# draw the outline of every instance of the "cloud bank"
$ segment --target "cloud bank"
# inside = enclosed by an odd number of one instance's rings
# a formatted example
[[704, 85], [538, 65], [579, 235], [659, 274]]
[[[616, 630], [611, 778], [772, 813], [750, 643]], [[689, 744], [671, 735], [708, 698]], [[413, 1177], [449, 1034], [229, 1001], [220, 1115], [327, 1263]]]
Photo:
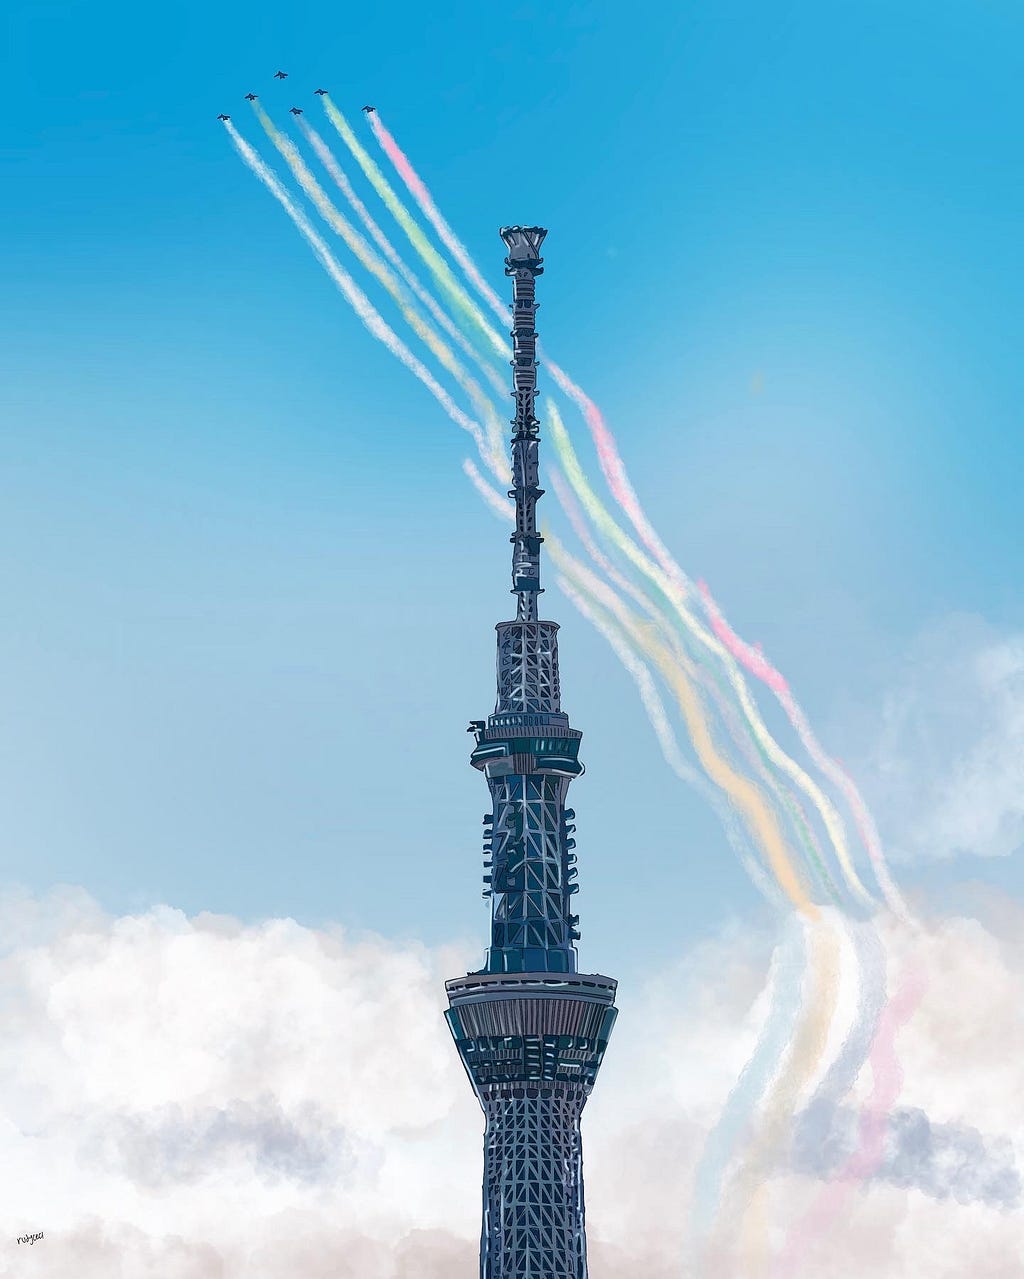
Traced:
[[[160, 908], [135, 916], [109, 917], [80, 890], [40, 898], [13, 894], [0, 901], [0, 990], [6, 1029], [0, 1048], [0, 1275], [87, 1279], [447, 1279], [476, 1273], [482, 1123], [441, 1017], [444, 978], [471, 967], [476, 949], [424, 947], [277, 920], [257, 924]], [[923, 954], [931, 981], [919, 1014], [899, 1038], [907, 1083], [892, 1128], [899, 1135], [881, 1175], [854, 1196], [841, 1223], [807, 1255], [802, 1273], [815, 1277], [1006, 1279], [1019, 1275], [1024, 1236], [1015, 1187], [1024, 1138], [1019, 1102], [1024, 1083], [1024, 912], [1001, 898], [981, 920], [946, 920], [934, 926]], [[622, 989], [620, 1023], [584, 1123], [592, 1279], [679, 1279], [690, 1190], [699, 1153], [766, 1015], [764, 984], [774, 938], [751, 924], [696, 947], [643, 987]], [[870, 1090], [863, 1078], [836, 1113], [838, 1129], [816, 1145], [802, 1126], [794, 1159], [767, 1183], [770, 1230], [780, 1243], [842, 1153], [843, 1127]], [[29, 1258], [17, 1238], [42, 1230]]]
[[856, 774], [863, 779], [890, 851], [899, 858], [948, 858], [963, 854], [991, 857], [1008, 856], [1024, 846], [1024, 634], [1001, 634], [977, 616], [953, 615], [918, 637], [871, 722], [862, 722], [856, 735], [866, 744]]

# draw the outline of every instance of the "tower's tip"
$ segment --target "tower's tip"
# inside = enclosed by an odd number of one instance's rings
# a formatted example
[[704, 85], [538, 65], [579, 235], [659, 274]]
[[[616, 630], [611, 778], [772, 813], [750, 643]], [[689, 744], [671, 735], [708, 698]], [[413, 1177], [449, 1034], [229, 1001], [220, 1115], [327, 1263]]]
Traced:
[[548, 232], [546, 228], [535, 226], [515, 226], [500, 227], [499, 233], [508, 250], [507, 262], [511, 265], [524, 265], [541, 261], [540, 249]]

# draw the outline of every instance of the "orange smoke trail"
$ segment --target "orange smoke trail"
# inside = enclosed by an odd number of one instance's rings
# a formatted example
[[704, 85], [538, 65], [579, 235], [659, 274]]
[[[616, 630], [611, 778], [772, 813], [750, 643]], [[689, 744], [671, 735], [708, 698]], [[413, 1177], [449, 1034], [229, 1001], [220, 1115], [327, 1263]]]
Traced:
[[718, 658], [756, 739], [772, 763], [805, 793], [819, 812], [847, 881], [857, 896], [868, 904], [872, 901], [850, 860], [842, 821], [833, 804], [817, 785], [778, 744], [767, 729], [735, 660], [725, 647], [703, 627], [686, 607], [682, 596], [663, 570], [646, 555], [613, 519], [593, 491], [582, 470], [556, 406], [549, 400], [546, 405], [553, 440], [565, 474], [592, 521], [660, 591], [687, 631]]
[[[751, 1279], [764, 1273], [769, 1259], [768, 1243], [764, 1231], [757, 1229], [757, 1200], [777, 1159], [791, 1124], [801, 1092], [812, 1078], [825, 1052], [838, 1001], [838, 987], [841, 953], [835, 923], [826, 916], [811, 931], [807, 976], [810, 986], [802, 1019], [793, 1040], [786, 1068], [768, 1095], [756, 1134], [730, 1189], [720, 1218], [719, 1235], [724, 1234], [734, 1227], [737, 1213], [741, 1216], [739, 1235], [742, 1259], [740, 1274]], [[752, 1207], [755, 1214], [747, 1226], [746, 1214]]]
[[708, 777], [729, 798], [743, 818], [754, 839], [763, 852], [780, 887], [794, 907], [809, 918], [816, 918], [818, 912], [791, 860], [773, 811], [755, 784], [737, 772], [719, 752], [713, 740], [699, 696], [679, 661], [654, 634], [653, 628], [631, 613], [613, 590], [552, 541], [551, 556], [564, 575], [579, 582], [611, 610], [637, 648], [648, 655], [673, 693], [700, 763]]

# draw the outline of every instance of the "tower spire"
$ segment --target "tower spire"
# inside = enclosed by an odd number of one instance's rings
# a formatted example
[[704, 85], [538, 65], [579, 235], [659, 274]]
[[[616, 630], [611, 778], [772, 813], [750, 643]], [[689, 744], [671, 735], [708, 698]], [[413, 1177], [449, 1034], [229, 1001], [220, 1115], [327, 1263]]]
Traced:
[[512, 443], [513, 488], [508, 495], [515, 499], [516, 527], [511, 539], [514, 547], [512, 569], [513, 591], [517, 596], [517, 620], [534, 622], [537, 618], [537, 598], [540, 593], [540, 548], [542, 541], [536, 527], [536, 503], [544, 491], [538, 487], [538, 420], [535, 414], [536, 384], [536, 314], [535, 287], [536, 277], [543, 272], [540, 249], [547, 234], [546, 228], [510, 226], [501, 228], [500, 233], [508, 251], [505, 261], [505, 274], [513, 278], [512, 328], [513, 350], [513, 397], [515, 401]]
[[491, 901], [490, 943], [483, 969], [446, 982], [449, 1026], [486, 1120], [481, 1279], [587, 1279], [580, 1116], [597, 1076], [615, 1018], [616, 980], [596, 974], [577, 975], [577, 916], [569, 911], [576, 886], [574, 811], [565, 806], [569, 784], [584, 771], [578, 757], [581, 736], [560, 707], [557, 623], [538, 618], [541, 538], [536, 529], [539, 424], [535, 414], [536, 380], [535, 279], [542, 271], [539, 249], [547, 233], [542, 227], [503, 227], [506, 274], [513, 278], [513, 397], [512, 466], [516, 524], [512, 537], [512, 591], [517, 597], [516, 619], [497, 624], [497, 698], [493, 714], [470, 725], [476, 741], [470, 763], [485, 775], [494, 810], [484, 817], [485, 896]]

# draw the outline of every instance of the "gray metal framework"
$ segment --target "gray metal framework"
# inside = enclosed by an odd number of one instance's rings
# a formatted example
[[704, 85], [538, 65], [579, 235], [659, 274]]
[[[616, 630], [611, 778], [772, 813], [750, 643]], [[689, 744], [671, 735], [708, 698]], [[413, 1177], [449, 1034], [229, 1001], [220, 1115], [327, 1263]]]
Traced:
[[538, 617], [541, 538], [537, 530], [539, 420], [535, 416], [536, 380], [535, 280], [542, 272], [544, 228], [502, 227], [506, 272], [513, 280], [513, 374], [512, 497], [515, 502], [511, 591], [517, 597], [516, 619], [497, 624], [497, 699], [493, 715], [470, 724], [476, 742], [470, 762], [486, 776], [493, 811], [484, 818], [485, 896], [491, 900], [491, 936], [484, 969], [447, 982], [449, 1026], [485, 1117], [481, 1279], [587, 1279], [580, 1117], [598, 1072], [616, 1016], [614, 979], [577, 973], [578, 917], [571, 912], [571, 898], [577, 892], [573, 810], [565, 807], [569, 783], [584, 771], [578, 757], [581, 736], [561, 710], [556, 623]]

